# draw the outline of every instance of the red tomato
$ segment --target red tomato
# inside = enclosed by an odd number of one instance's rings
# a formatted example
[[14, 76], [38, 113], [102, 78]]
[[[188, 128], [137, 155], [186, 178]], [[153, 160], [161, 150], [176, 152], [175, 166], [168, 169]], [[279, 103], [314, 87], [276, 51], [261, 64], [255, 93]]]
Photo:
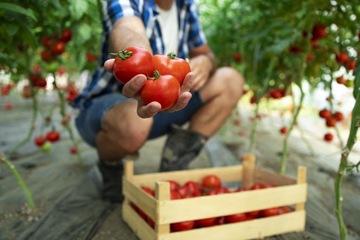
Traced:
[[194, 228], [195, 224], [195, 222], [191, 220], [190, 221], [186, 221], [175, 223], [173, 223], [169, 226], [171, 226], [171, 231], [173, 232], [184, 231], [189, 230]]
[[152, 196], [155, 196], [155, 193], [153, 189], [147, 186], [141, 186], [141, 189], [145, 191], [147, 193]]
[[265, 209], [260, 211], [260, 216], [265, 217], [269, 217], [279, 215], [279, 208], [277, 207], [273, 207], [275, 208], [271, 208]]
[[272, 185], [264, 183], [258, 182], [255, 183], [248, 189], [253, 190], [263, 189], [267, 188], [272, 187]]
[[337, 121], [334, 117], [329, 117], [331, 118], [326, 119], [326, 126], [329, 127], [334, 127], [335, 126]]
[[325, 141], [330, 142], [332, 141], [334, 137], [332, 133], [326, 133], [323, 138], [324, 138]]
[[49, 62], [55, 59], [55, 57], [52, 52], [51, 52], [48, 50], [44, 50], [40, 52], [41, 59], [45, 62]]
[[65, 43], [61, 41], [57, 41], [53, 46], [52, 44], [51, 50], [55, 55], [59, 55], [63, 53], [64, 51], [65, 53]]
[[339, 64], [340, 63], [344, 64], [348, 62], [349, 58], [348, 53], [344, 52], [339, 52], [336, 56], [336, 60]]
[[342, 121], [344, 118], [344, 116], [342, 112], [338, 111], [337, 110], [334, 114], [333, 112], [333, 116], [336, 120], [337, 121]]
[[170, 189], [171, 191], [175, 191], [179, 189], [178, 188], [180, 187], [180, 185], [177, 181], [173, 180], [168, 180], [168, 181], [170, 184]]
[[172, 196], [170, 196], [171, 200], [175, 200], [183, 198], [182, 197], [178, 191], [171, 191], [170, 195]]
[[245, 221], [247, 218], [245, 213], [238, 213], [236, 214], [228, 215], [224, 217], [224, 222], [227, 223], [233, 223], [238, 222]]
[[196, 197], [201, 195], [199, 188], [200, 190], [200, 184], [194, 181], [190, 181], [192, 180], [188, 181], [183, 185], [188, 189], [188, 193], [189, 192], [191, 196]]
[[168, 55], [164, 55], [158, 54], [153, 56], [152, 59], [153, 64], [153, 68], [158, 71], [163, 75], [171, 75], [175, 77], [179, 82], [181, 86], [183, 82], [185, 78], [185, 77], [191, 70], [190, 66], [187, 61], [181, 58], [178, 58], [175, 53], [169, 53]]
[[218, 176], [214, 174], [212, 174], [205, 176], [202, 180], [202, 186], [206, 188], [220, 188], [222, 184], [221, 180]]
[[208, 227], [216, 225], [216, 217], [209, 217], [211, 218], [199, 219], [195, 221], [195, 225], [198, 227]]
[[52, 44], [54, 41], [54, 39], [52, 37], [44, 36], [41, 38], [41, 42], [42, 46], [44, 46], [46, 48], [50, 48]]
[[320, 109], [319, 114], [320, 118], [328, 119], [332, 115], [330, 110], [329, 109], [325, 109], [325, 108], [321, 110]]
[[40, 147], [41, 146], [45, 143], [47, 139], [46, 140], [45, 136], [39, 135], [40, 136], [36, 136], [34, 139], [34, 141], [35, 145]]
[[285, 127], [281, 127], [283, 128], [279, 128], [281, 129], [279, 130], [281, 134], [285, 135], [287, 132], [287, 128]]
[[73, 155], [77, 154], [77, 148], [74, 146], [73, 145], [70, 149], [70, 153]]
[[347, 65], [348, 70], [355, 70], [356, 66], [356, 61], [354, 60], [350, 60]]
[[145, 104], [149, 104], [151, 102], [155, 101], [161, 103], [161, 110], [165, 110], [173, 106], [177, 101], [179, 97], [180, 93], [180, 85], [177, 79], [170, 75], [158, 75], [158, 72], [155, 71], [155, 78], [148, 78], [144, 85], [140, 91], [140, 97]]
[[65, 43], [69, 42], [72, 38], [72, 30], [70, 29], [63, 29], [61, 33], [61, 35], [60, 40]]
[[292, 209], [290, 207], [286, 206], [282, 207], [279, 207], [279, 215], [282, 214], [284, 214], [292, 211]]
[[130, 80], [135, 76], [139, 74], [143, 74], [147, 76], [152, 76], [153, 72], [152, 59], [152, 55], [146, 50], [142, 48], [138, 47], [129, 47], [115, 54], [115, 58], [113, 70], [113, 74], [118, 81], [124, 84]]
[[176, 191], [180, 194], [181, 198], [186, 198], [191, 197], [191, 194], [188, 187], [184, 186], [180, 186]]
[[46, 139], [51, 142], [55, 142], [59, 141], [60, 137], [60, 133], [58, 131], [54, 130], [53, 130], [49, 132], [48, 132], [46, 136]]
[[316, 24], [316, 26], [315, 24], [312, 30], [312, 39], [315, 40], [321, 39], [325, 37], [326, 37], [327, 33], [327, 29], [325, 25], [320, 24]]

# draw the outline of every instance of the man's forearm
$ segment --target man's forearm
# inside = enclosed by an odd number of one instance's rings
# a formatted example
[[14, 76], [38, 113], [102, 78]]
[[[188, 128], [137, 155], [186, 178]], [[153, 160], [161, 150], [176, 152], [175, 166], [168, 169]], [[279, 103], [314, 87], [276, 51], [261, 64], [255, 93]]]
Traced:
[[143, 28], [142, 22], [134, 17], [128, 17], [125, 19], [119, 20], [119, 22], [115, 23], [112, 30], [110, 37], [110, 52], [117, 52], [131, 46], [136, 46], [141, 47], [146, 49], [152, 53], [152, 50], [150, 46], [149, 41], [146, 36], [144, 26]]

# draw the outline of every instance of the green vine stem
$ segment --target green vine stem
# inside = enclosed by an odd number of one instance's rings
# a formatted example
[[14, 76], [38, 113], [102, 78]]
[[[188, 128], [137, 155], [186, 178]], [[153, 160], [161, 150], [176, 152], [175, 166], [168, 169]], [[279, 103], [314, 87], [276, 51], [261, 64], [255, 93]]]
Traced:
[[[51, 74], [53, 75], [54, 80], [53, 84], [58, 94], [60, 102], [60, 114], [64, 120], [65, 118], [66, 120], [66, 100], [64, 94], [64, 93], [57, 85], [56, 81], [56, 77], [55, 73]], [[76, 147], [77, 151], [76, 152], [77, 157], [81, 165], [82, 163], [83, 165], [83, 159], [80, 151], [78, 145], [79, 145], [75, 138], [74, 133], [70, 124], [68, 123], [66, 123], [64, 127], [65, 127], [69, 134], [69, 135], [74, 147]]]
[[360, 95], [358, 92], [355, 104], [352, 111], [352, 117], [349, 134], [347, 142], [345, 147], [342, 151], [340, 162], [337, 173], [334, 186], [335, 187], [336, 215], [337, 217], [341, 240], [345, 240], [347, 232], [342, 213], [342, 207], [343, 199], [341, 189], [343, 178], [345, 173], [348, 166], [348, 157], [354, 145], [355, 145], [357, 132], [360, 125]]
[[34, 131], [35, 127], [35, 123], [37, 118], [38, 112], [38, 102], [36, 93], [35, 89], [32, 85], [31, 83], [30, 85], [29, 83], [32, 96], [32, 116], [29, 129], [25, 137], [13, 148], [9, 151], [9, 155], [10, 157], [14, 156], [19, 149], [29, 141]]
[[303, 106], [303, 102], [305, 95], [303, 91], [301, 82], [299, 83], [300, 95], [300, 99], [298, 104], [294, 111], [293, 117], [288, 130], [283, 141], [283, 151], [281, 159], [280, 172], [281, 175], [284, 175], [286, 172], [286, 165], [287, 161], [288, 147], [289, 137], [293, 129], [296, 124], [298, 117]]
[[32, 195], [28, 188], [26, 186], [22, 178], [19, 173], [15, 167], [10, 161], [5, 158], [4, 154], [0, 154], [0, 163], [3, 162], [9, 169], [16, 178], [18, 183], [22, 189], [27, 200], [28, 204], [30, 208], [35, 208], [35, 205], [33, 200]]

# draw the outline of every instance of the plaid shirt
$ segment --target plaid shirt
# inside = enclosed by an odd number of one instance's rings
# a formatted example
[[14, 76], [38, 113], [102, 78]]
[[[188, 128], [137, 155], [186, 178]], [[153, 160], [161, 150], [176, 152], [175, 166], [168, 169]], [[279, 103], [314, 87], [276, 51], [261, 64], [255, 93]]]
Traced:
[[[165, 54], [165, 49], [161, 31], [158, 19], [158, 12], [155, 5], [154, 0], [102, 0], [103, 8], [103, 19], [102, 23], [103, 29], [102, 43], [101, 48], [102, 52], [99, 61], [98, 67], [90, 78], [85, 88], [74, 101], [70, 103], [73, 107], [81, 109], [90, 105], [92, 99], [104, 94], [115, 92], [121, 92], [122, 85], [114, 79], [112, 72], [111, 74], [103, 68], [103, 64], [107, 59], [111, 58], [109, 50], [109, 37], [114, 23], [121, 18], [127, 16], [137, 16], [143, 21], [150, 44], [154, 54]], [[197, 6], [194, 0], [176, 0], [179, 27], [178, 40], [178, 57], [184, 58], [188, 57], [189, 50], [193, 48], [206, 44], [206, 39], [201, 27], [199, 19]]]

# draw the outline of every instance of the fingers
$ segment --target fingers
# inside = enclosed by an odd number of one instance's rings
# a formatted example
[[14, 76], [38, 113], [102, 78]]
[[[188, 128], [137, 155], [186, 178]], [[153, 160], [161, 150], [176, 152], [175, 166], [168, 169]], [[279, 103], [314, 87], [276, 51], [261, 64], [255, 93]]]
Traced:
[[128, 82], [125, 84], [122, 91], [123, 95], [129, 98], [132, 98], [138, 95], [138, 93], [145, 83], [147, 79], [145, 75], [141, 74], [139, 74], [133, 78]]
[[173, 112], [178, 111], [186, 107], [190, 100], [192, 96], [193, 95], [189, 92], [185, 92], [181, 93], [178, 100], [176, 104], [170, 108], [165, 111], [167, 112]]
[[149, 118], [155, 116], [160, 110], [161, 112], [161, 107], [160, 103], [156, 102], [152, 102], [146, 105], [140, 105], [140, 102], [137, 111], [138, 116], [142, 118]]
[[113, 71], [114, 59], [110, 59], [106, 60], [104, 64], [104, 68], [108, 71], [111, 72]]
[[191, 72], [187, 74], [182, 84], [181, 88], [181, 92], [190, 92], [190, 90], [191, 90], [193, 86], [194, 74]]

